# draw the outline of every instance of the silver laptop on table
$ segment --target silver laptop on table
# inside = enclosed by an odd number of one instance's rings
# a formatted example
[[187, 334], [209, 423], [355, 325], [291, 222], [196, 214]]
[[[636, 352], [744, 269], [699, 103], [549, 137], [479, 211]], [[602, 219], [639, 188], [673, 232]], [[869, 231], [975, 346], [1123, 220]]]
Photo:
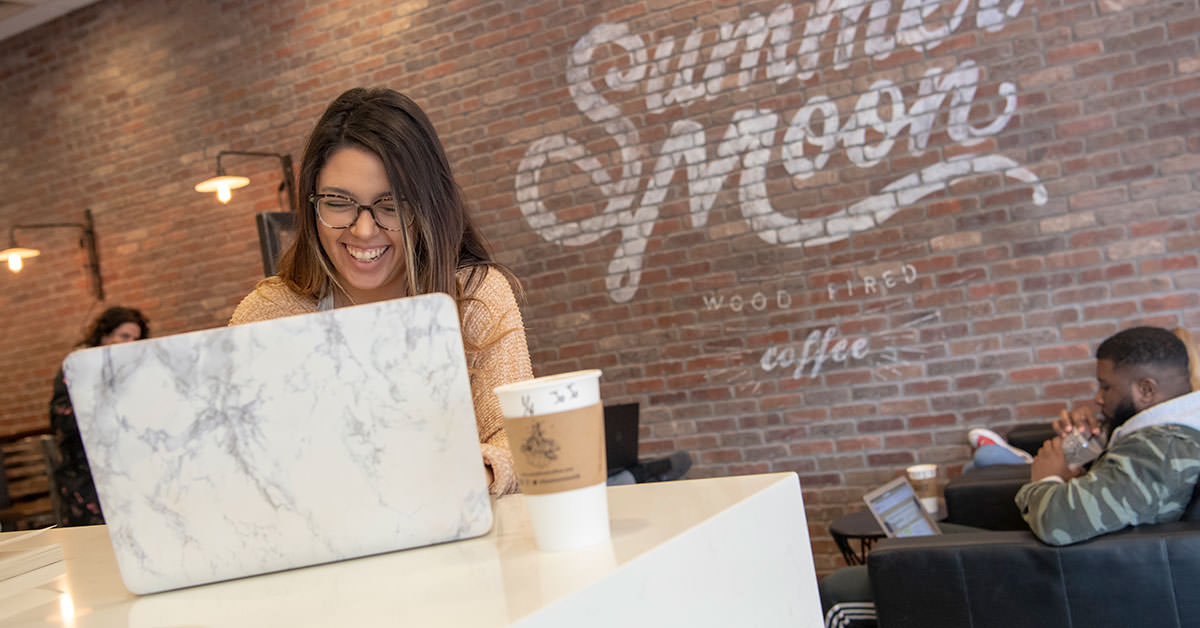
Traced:
[[933, 517], [924, 509], [913, 488], [906, 477], [901, 476], [866, 494], [863, 498], [872, 514], [887, 537], [904, 537], [938, 535], [941, 531]]
[[489, 531], [492, 519], [455, 303], [447, 295], [435, 294], [79, 351], [63, 362], [68, 387], [122, 577], [130, 591], [141, 594], [477, 536]]

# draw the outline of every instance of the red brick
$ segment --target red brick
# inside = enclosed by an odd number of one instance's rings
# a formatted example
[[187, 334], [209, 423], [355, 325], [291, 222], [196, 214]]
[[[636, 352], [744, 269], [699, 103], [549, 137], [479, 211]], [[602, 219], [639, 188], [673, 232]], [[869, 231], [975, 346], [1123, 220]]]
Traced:
[[841, 439], [836, 442], [836, 451], [876, 450], [882, 446], [882, 439], [877, 436], [871, 436], [869, 437], [860, 437], [848, 439]]
[[1016, 415], [1018, 419], [1037, 419], [1049, 421], [1058, 416], [1060, 411], [1066, 407], [1064, 403], [1060, 402], [1041, 402], [1032, 404], [1018, 405]]
[[1187, 227], [1177, 221], [1165, 220], [1160, 220], [1137, 223], [1133, 223], [1128, 226], [1129, 230], [1129, 235], [1134, 238], [1164, 234], [1173, 231], [1178, 231]]
[[1085, 283], [1099, 281], [1111, 281], [1118, 278], [1127, 277], [1134, 275], [1136, 270], [1133, 264], [1129, 263], [1121, 263], [1117, 264], [1112, 264], [1096, 269], [1089, 269], [1083, 272], [1080, 277], [1081, 283]]
[[806, 456], [817, 454], [825, 454], [834, 452], [834, 443], [830, 441], [811, 441], [807, 442], [793, 443], [789, 445], [789, 451], [791, 455]]
[[1114, 183], [1147, 177], [1151, 175], [1155, 172], [1154, 166], [1148, 164], [1121, 170], [1112, 171], [1096, 176], [1097, 185], [1105, 186]]
[[890, 418], [888, 419], [871, 419], [858, 421], [856, 425], [859, 432], [866, 433], [894, 431], [898, 431], [904, 429], [904, 421], [898, 418]]
[[909, 428], [914, 429], [925, 428], [937, 426], [953, 425], [957, 424], [957, 420], [954, 414], [942, 413], [944, 414], [917, 416], [908, 419]]
[[980, 334], [987, 334], [1017, 330], [1023, 327], [1023, 321], [1020, 315], [1009, 316], [975, 321], [972, 326], [975, 333]]
[[1091, 356], [1091, 348], [1085, 344], [1074, 344], [1051, 347], [1039, 348], [1036, 353], [1039, 362], [1050, 362], [1067, 361], [1085, 359]]
[[1158, 99], [1175, 96], [1185, 95], [1196, 91], [1200, 86], [1200, 77], [1190, 76], [1183, 78], [1178, 78], [1158, 83], [1150, 87], [1147, 92], [1147, 97], [1151, 99]]
[[1114, 323], [1094, 323], [1086, 325], [1065, 327], [1061, 330], [1063, 340], [1079, 340], [1102, 339], [1111, 335], [1117, 331], [1116, 327]]
[[1095, 393], [1096, 383], [1089, 381], [1081, 382], [1068, 382], [1048, 384], [1043, 391], [1046, 397], [1059, 398], [1085, 398]]
[[993, 351], [1001, 348], [1001, 340], [997, 337], [987, 337], [985, 338], [973, 338], [961, 341], [951, 342], [949, 347], [951, 355], [975, 355], [981, 352], [988, 351]]
[[1069, 174], [1080, 172], [1090, 172], [1098, 170], [1113, 168], [1120, 163], [1120, 155], [1118, 151], [1109, 151], [1104, 153], [1084, 155], [1078, 158], [1065, 161], [1063, 165], [1064, 171]]
[[1069, 240], [1069, 246], [1074, 249], [1101, 245], [1120, 240], [1124, 237], [1124, 231], [1119, 227], [1110, 227], [1106, 228], [1077, 232], [1072, 235]]
[[1163, 25], [1157, 24], [1137, 31], [1118, 33], [1105, 38], [1105, 49], [1110, 52], [1121, 50], [1127, 50], [1143, 48], [1149, 45], [1164, 41], [1166, 31]]
[[1058, 49], [1046, 51], [1047, 61], [1053, 64], [1097, 55], [1103, 53], [1103, 48], [1100, 42], [1092, 40], [1078, 43]]
[[1100, 263], [1103, 257], [1099, 251], [1095, 250], [1074, 250], [1068, 252], [1052, 254], [1048, 256], [1046, 261], [1048, 266], [1052, 268], [1066, 268], [1088, 266], [1094, 265]]
[[1047, 29], [1062, 24], [1070, 24], [1086, 18], [1094, 16], [1092, 5], [1081, 4], [1079, 5], [1069, 5], [1057, 10], [1044, 9], [1038, 13], [1038, 21], [1040, 26]]
[[1200, 295], [1190, 292], [1185, 293], [1144, 298], [1141, 303], [1144, 311], [1149, 312], [1155, 312], [1165, 310], [1173, 310], [1193, 307], [1200, 303]]
[[1088, 320], [1114, 318], [1122, 319], [1131, 315], [1139, 311], [1139, 307], [1137, 303], [1132, 301], [1123, 301], [1125, 302], [1107, 303], [1101, 305], [1089, 306], [1084, 308], [1084, 318]]
[[1011, 381], [1016, 382], [1022, 382], [1043, 381], [1056, 379], [1061, 374], [1058, 366], [1039, 366], [1030, 368], [1011, 371], [1008, 376]]
[[700, 454], [700, 462], [705, 463], [739, 462], [743, 460], [743, 453], [737, 449], [709, 449]]
[[955, 389], [958, 390], [970, 388], [981, 388], [986, 389], [1003, 381], [1004, 375], [997, 373], [983, 373], [974, 375], [966, 376], [955, 379]]
[[973, 285], [968, 287], [968, 296], [972, 299], [980, 299], [993, 297], [1006, 294], [1012, 294], [1018, 292], [1019, 286], [1016, 281], [1004, 281], [987, 284], [981, 284]]
[[1188, 253], [1179, 255], [1155, 259], [1145, 260], [1139, 263], [1139, 273], [1144, 274], [1153, 274], [1163, 272], [1167, 272], [1190, 269], [1198, 266], [1196, 255]]
[[925, 413], [928, 409], [928, 402], [922, 398], [920, 399], [881, 401], [879, 408], [882, 415], [907, 415]]
[[869, 454], [867, 457], [868, 464], [874, 467], [898, 466], [911, 464], [915, 462], [912, 452], [890, 452], [888, 453]]

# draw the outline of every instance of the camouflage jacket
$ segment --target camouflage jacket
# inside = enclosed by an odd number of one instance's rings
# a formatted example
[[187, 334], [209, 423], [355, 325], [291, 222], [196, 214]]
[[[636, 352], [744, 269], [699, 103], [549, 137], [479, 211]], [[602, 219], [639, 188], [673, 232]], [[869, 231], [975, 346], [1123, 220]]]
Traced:
[[1067, 545], [1134, 525], [1161, 523], [1178, 520], [1191, 499], [1200, 471], [1200, 392], [1194, 392], [1153, 406], [1136, 415], [1114, 432], [1106, 449], [1086, 474], [1066, 482], [1049, 479], [1027, 484], [1019, 490], [1015, 502], [1035, 535], [1051, 545]]

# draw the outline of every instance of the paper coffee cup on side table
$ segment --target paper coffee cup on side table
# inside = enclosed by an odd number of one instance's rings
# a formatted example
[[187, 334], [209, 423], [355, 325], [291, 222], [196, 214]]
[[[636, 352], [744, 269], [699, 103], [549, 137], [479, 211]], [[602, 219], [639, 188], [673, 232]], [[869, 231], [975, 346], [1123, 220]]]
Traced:
[[906, 473], [910, 482], [922, 505], [927, 512], [934, 514], [938, 513], [937, 464], [921, 464], [907, 467]]
[[543, 551], [559, 551], [594, 545], [610, 538], [606, 485], [606, 465], [603, 410], [599, 393], [600, 370], [586, 370], [550, 376], [500, 386], [493, 389], [499, 400], [518, 478], [531, 519], [537, 546]]

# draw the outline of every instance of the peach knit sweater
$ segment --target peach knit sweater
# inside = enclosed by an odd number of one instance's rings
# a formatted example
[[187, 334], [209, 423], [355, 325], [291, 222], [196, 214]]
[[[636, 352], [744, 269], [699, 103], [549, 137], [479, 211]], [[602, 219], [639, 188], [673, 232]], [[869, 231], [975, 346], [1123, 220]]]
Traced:
[[[489, 490], [493, 495], [515, 492], [518, 486], [498, 400], [493, 392], [494, 386], [533, 378], [523, 322], [511, 287], [503, 274], [490, 270], [463, 307], [463, 336], [467, 343], [487, 347], [481, 351], [467, 351], [467, 361], [478, 432], [484, 463], [491, 468], [494, 478]], [[237, 307], [229, 324], [234, 325], [318, 311], [317, 301], [291, 291], [278, 276], [262, 280]], [[488, 342], [505, 332], [509, 332], [489, 346]], [[460, 273], [460, 279], [465, 280], [465, 273]]]

